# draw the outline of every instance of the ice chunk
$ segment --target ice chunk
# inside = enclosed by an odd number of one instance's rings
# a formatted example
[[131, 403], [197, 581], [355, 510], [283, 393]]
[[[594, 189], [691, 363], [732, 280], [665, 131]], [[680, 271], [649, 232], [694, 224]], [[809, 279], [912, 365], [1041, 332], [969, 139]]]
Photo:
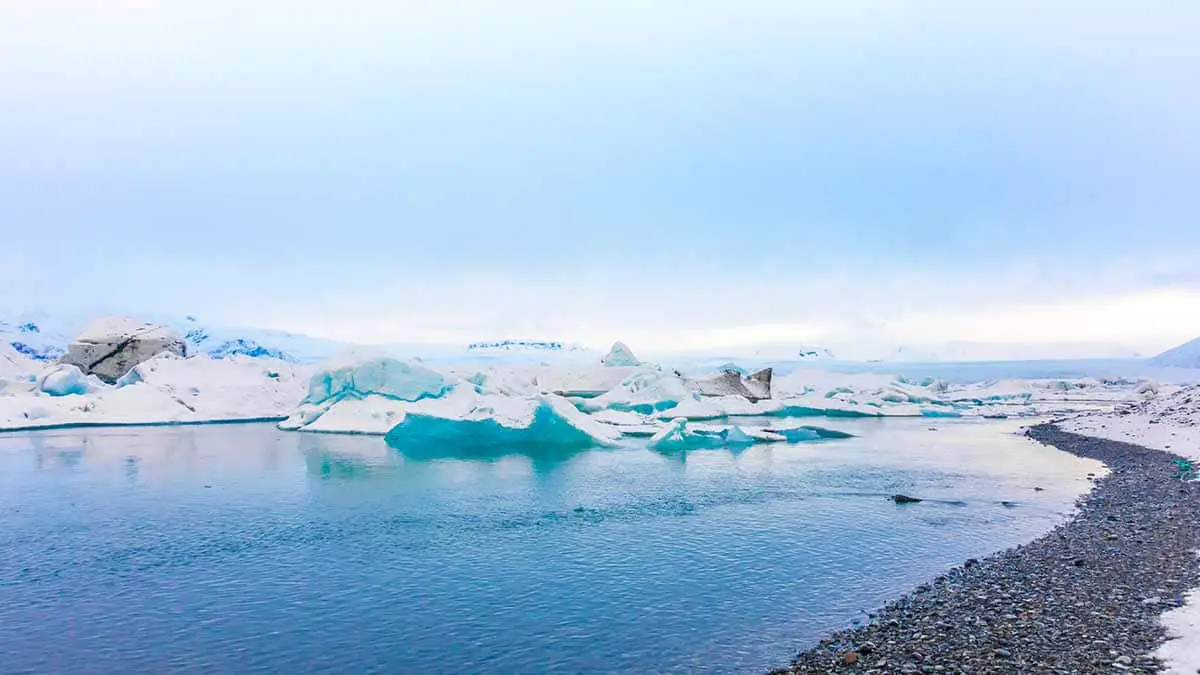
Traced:
[[618, 340], [612, 346], [610, 350], [606, 356], [602, 358], [601, 363], [606, 366], [617, 367], [628, 367], [641, 365], [641, 363], [634, 355], [628, 346]]
[[68, 364], [61, 364], [51, 368], [41, 375], [38, 380], [38, 386], [39, 390], [52, 396], [80, 395], [88, 393], [89, 384], [85, 375], [78, 367]]
[[800, 442], [831, 439], [839, 439], [852, 438], [853, 434], [826, 428], [808, 425], [803, 425], [792, 427], [768, 427], [768, 431], [781, 435], [789, 442]]
[[615, 388], [584, 403], [583, 407], [590, 411], [609, 409], [635, 412], [648, 415], [669, 410], [684, 402], [698, 400], [698, 392], [693, 384], [677, 372], [664, 370], [654, 367], [636, 372], [622, 380]]
[[957, 411], [944, 409], [924, 408], [920, 411], [921, 416], [932, 418], [958, 418], [963, 417], [961, 413]]
[[451, 447], [456, 453], [473, 454], [503, 454], [514, 451], [523, 452], [548, 450], [568, 451], [615, 443], [621, 434], [611, 427], [590, 419], [561, 397], [551, 395], [535, 399], [516, 400], [502, 397], [492, 402], [500, 407], [481, 405], [466, 415], [458, 418], [411, 412], [386, 434], [386, 443], [404, 452], [419, 453], [434, 450], [442, 452]]
[[699, 449], [736, 447], [750, 445], [761, 442], [776, 442], [785, 440], [784, 436], [760, 429], [748, 430], [738, 426], [718, 427], [699, 425], [692, 426], [685, 418], [677, 418], [672, 420], [649, 440], [648, 448], [663, 452], [674, 452]]
[[329, 400], [351, 397], [361, 398], [371, 394], [403, 401], [416, 401], [424, 398], [442, 396], [450, 389], [450, 385], [442, 374], [414, 363], [406, 363], [387, 356], [372, 356], [362, 357], [349, 353], [319, 369], [310, 379], [309, 390], [305, 403], [316, 404]]

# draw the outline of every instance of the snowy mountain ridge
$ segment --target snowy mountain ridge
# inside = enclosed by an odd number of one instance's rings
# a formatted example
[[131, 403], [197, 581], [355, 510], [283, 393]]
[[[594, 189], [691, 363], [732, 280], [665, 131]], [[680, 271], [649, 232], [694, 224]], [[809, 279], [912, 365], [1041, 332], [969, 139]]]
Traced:
[[1151, 363], [1157, 366], [1188, 368], [1200, 368], [1200, 336], [1190, 341], [1168, 350], [1150, 359]]

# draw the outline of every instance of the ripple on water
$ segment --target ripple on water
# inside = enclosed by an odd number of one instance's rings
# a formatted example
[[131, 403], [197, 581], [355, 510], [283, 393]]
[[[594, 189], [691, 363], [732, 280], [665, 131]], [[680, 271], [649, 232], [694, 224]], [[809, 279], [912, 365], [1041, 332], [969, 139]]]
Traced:
[[[1033, 538], [1062, 518], [1096, 466], [980, 424], [947, 422], [928, 435], [928, 421], [870, 420], [840, 423], [855, 439], [665, 456], [637, 447], [576, 453], [460, 459], [450, 450], [419, 458], [388, 449], [379, 438], [287, 434], [266, 425], [129, 429], [80, 429], [0, 435], [0, 642], [11, 670], [397, 670], [439, 672], [469, 668], [505, 672], [669, 670], [759, 670], [781, 664], [809, 641], [955, 563]], [[929, 499], [900, 507], [886, 498], [897, 491]]]

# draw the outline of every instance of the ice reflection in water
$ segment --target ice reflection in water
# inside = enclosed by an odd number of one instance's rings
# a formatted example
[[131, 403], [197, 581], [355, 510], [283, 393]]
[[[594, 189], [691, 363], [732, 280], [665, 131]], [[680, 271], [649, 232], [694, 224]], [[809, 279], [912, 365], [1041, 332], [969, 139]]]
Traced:
[[[544, 451], [461, 457], [450, 447], [401, 454], [377, 438], [284, 433], [266, 425], [63, 430], [0, 435], [0, 637], [7, 670], [335, 670], [547, 672], [556, 671], [758, 670], [783, 663], [805, 643], [955, 563], [1032, 538], [1061, 518], [1098, 466], [1016, 438], [991, 425], [923, 420], [840, 420], [834, 425], [860, 436], [831, 442], [661, 454], [636, 446], [556, 455]], [[896, 491], [941, 501], [899, 507], [885, 498]]]

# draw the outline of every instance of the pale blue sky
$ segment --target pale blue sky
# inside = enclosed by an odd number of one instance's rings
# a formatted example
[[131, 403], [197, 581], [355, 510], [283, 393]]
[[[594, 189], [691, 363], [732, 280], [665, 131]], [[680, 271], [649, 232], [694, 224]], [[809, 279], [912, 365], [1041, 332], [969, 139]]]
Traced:
[[0, 279], [6, 308], [80, 312], [94, 308], [200, 314], [215, 322], [260, 324], [346, 339], [437, 340], [543, 337], [599, 342], [618, 337], [657, 345], [844, 337], [879, 330], [905, 339], [1104, 340], [1155, 348], [1200, 333], [1200, 3], [1061, 0], [1053, 3], [680, 1], [676, 2], [339, 2], [195, 0], [0, 1]]

